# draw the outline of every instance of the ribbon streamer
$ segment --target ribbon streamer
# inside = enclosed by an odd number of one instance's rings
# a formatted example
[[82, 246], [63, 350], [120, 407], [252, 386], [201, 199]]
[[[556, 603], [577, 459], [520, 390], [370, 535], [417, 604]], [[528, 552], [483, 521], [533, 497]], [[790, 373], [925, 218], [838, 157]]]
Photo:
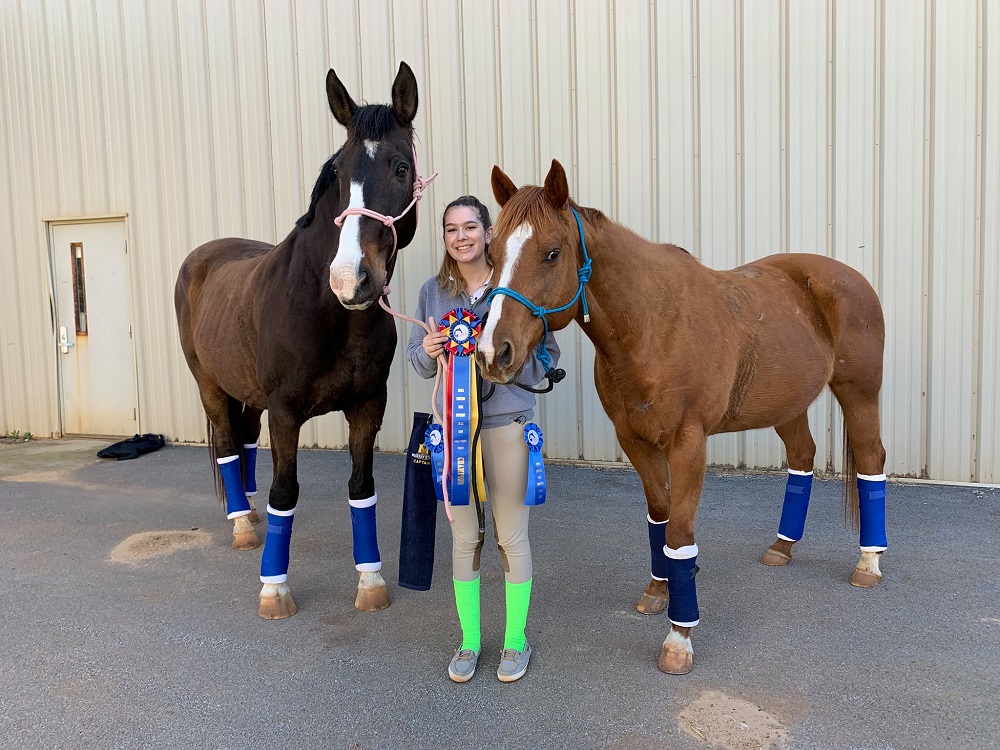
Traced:
[[449, 356], [444, 367], [444, 413], [441, 425], [431, 425], [425, 437], [425, 443], [430, 451], [435, 474], [436, 494], [449, 505], [468, 505], [472, 498], [480, 500], [480, 488], [484, 486], [482, 460], [474, 444], [480, 420], [476, 367], [474, 355], [477, 341], [482, 329], [482, 323], [472, 311], [464, 308], [457, 308], [444, 314], [437, 330], [448, 333], [445, 349]]
[[528, 506], [534, 506], [544, 504], [546, 497], [546, 483], [543, 459], [541, 450], [544, 442], [542, 432], [538, 425], [534, 423], [528, 423], [524, 429], [524, 438], [528, 448], [528, 476], [524, 504]]

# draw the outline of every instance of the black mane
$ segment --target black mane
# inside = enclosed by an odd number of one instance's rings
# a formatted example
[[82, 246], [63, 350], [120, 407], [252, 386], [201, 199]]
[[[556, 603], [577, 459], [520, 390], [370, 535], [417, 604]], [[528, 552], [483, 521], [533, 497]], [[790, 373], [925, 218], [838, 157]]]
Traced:
[[322, 167], [318, 178], [313, 188], [309, 207], [307, 213], [302, 216], [295, 224], [300, 228], [305, 228], [309, 226], [315, 217], [316, 208], [319, 201], [326, 192], [336, 181], [336, 172], [334, 168], [334, 161], [340, 153], [339, 149]]

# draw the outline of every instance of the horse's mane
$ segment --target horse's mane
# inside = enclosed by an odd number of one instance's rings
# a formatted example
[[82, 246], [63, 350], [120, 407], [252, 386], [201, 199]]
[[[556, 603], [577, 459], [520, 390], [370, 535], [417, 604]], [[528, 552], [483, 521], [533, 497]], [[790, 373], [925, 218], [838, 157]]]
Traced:
[[[347, 128], [349, 139], [381, 141], [395, 128], [401, 127], [390, 105], [360, 105]], [[313, 189], [309, 209], [296, 223], [299, 228], [307, 228], [315, 218], [316, 207], [319, 201], [335, 181], [336, 174], [332, 164], [344, 147], [340, 148], [323, 166]], [[412, 125], [402, 128], [407, 134], [411, 140], [413, 135]]]
[[315, 217], [316, 209], [319, 201], [329, 188], [336, 183], [336, 173], [333, 164], [340, 151], [339, 149], [321, 168], [319, 177], [313, 187], [310, 204], [307, 213], [302, 216], [295, 224], [300, 228], [305, 228], [309, 226]]

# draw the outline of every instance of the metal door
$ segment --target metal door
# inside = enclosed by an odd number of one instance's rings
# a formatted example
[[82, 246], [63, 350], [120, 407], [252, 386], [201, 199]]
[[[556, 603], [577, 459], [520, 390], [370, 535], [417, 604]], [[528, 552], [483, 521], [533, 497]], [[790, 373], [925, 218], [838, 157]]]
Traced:
[[56, 331], [61, 391], [62, 433], [71, 435], [130, 436], [138, 431], [136, 364], [133, 335], [131, 278], [124, 221], [50, 224], [51, 249], [56, 289]]

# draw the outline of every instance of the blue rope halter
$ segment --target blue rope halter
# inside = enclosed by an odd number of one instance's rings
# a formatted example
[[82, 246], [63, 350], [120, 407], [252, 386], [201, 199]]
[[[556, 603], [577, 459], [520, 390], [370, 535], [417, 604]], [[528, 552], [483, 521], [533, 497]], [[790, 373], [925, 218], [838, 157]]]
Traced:
[[538, 346], [536, 356], [547, 374], [551, 368], [551, 358], [545, 346], [546, 339], [549, 332], [546, 315], [565, 311], [580, 300], [582, 304], [584, 323], [588, 323], [590, 319], [586, 296], [584, 289], [590, 278], [592, 271], [592, 262], [587, 252], [582, 223], [579, 213], [574, 208], [570, 207], [577, 224], [584, 261], [582, 267], [578, 270], [579, 286], [573, 298], [566, 304], [556, 308], [547, 309], [534, 304], [518, 292], [507, 287], [498, 287], [491, 291], [487, 297], [486, 304], [489, 305], [494, 297], [498, 295], [504, 295], [512, 298], [521, 303], [531, 311], [533, 315], [540, 318], [543, 324], [543, 336]]

